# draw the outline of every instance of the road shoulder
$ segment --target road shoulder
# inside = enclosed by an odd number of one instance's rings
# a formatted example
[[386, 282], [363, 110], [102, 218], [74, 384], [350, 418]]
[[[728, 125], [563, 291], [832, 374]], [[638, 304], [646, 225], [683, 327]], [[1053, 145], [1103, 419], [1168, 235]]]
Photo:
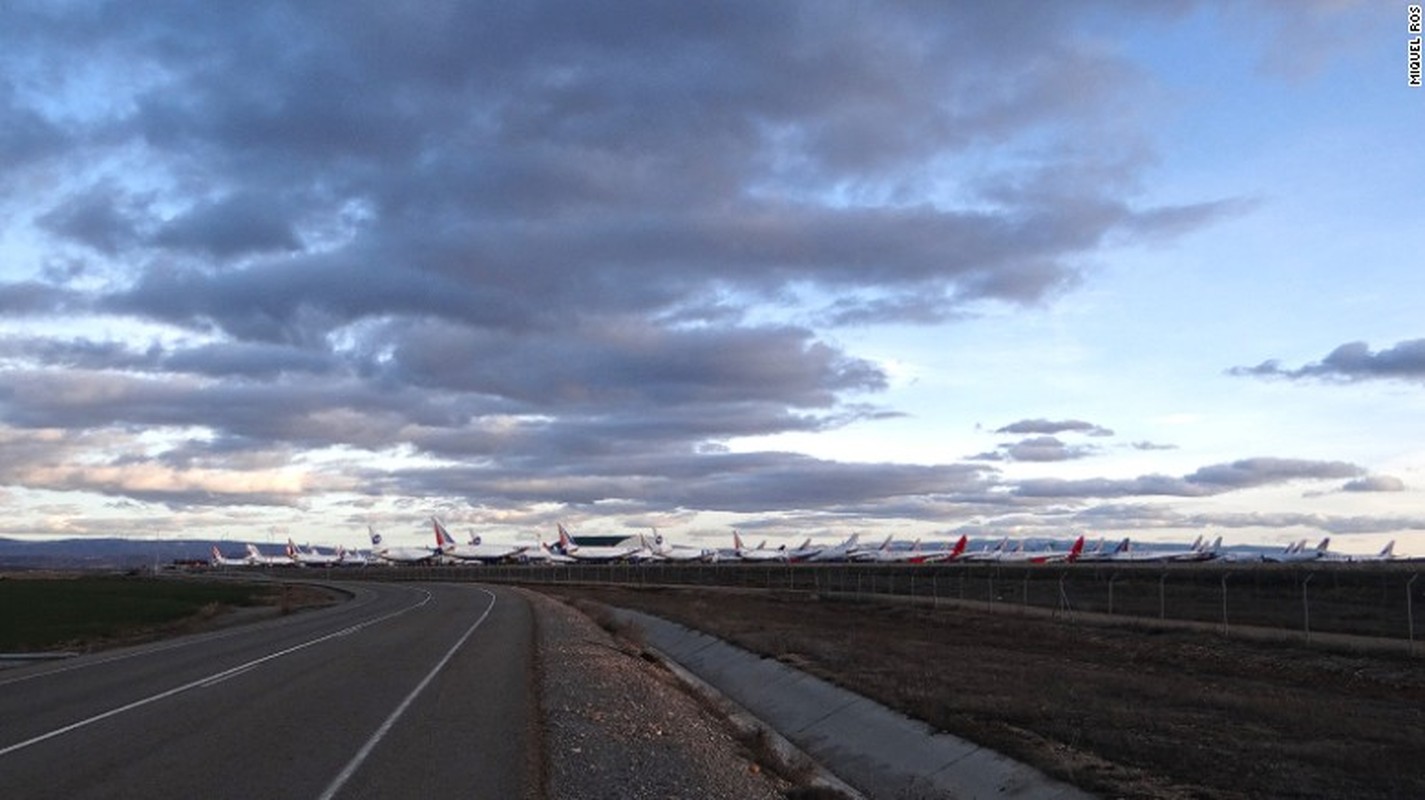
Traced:
[[668, 671], [642, 658], [636, 648], [626, 646], [573, 607], [532, 591], [526, 593], [538, 619], [537, 645], [541, 664], [541, 691], [549, 797], [553, 800], [586, 800], [593, 798], [782, 798], [790, 784], [763, 771], [718, 718], [683, 691]]

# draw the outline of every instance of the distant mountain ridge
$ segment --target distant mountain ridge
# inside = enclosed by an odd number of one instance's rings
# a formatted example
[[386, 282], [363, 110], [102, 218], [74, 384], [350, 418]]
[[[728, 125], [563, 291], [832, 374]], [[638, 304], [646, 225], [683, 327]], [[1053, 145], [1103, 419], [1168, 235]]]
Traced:
[[56, 569], [120, 569], [169, 564], [176, 560], [208, 560], [215, 545], [226, 553], [235, 553], [241, 550], [244, 543], [227, 540], [149, 540], [114, 538], [81, 538], [41, 541], [20, 540], [0, 537], [0, 568]]

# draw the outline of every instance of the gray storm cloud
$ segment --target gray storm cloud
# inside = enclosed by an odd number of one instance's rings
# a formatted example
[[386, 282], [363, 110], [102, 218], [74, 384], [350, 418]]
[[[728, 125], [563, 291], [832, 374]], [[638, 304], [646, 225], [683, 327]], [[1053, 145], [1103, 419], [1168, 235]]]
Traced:
[[[1137, 200], [1153, 154], [1152, 127], [1129, 102], [1157, 91], [1135, 66], [1078, 29], [1091, 12], [1070, 4], [685, 3], [636, 2], [610, 7], [571, 1], [424, 5], [259, 2], [194, 10], [186, 3], [17, 4], [0, 32], [0, 203], [48, 249], [41, 262], [0, 271], [0, 311], [24, 318], [137, 322], [166, 330], [165, 337], [17, 336], [5, 340], [0, 425], [71, 432], [206, 429], [145, 476], [111, 463], [88, 473], [49, 470], [47, 484], [230, 504], [246, 495], [219, 460], [313, 448], [410, 449], [452, 465], [361, 475], [354, 492], [475, 495], [489, 501], [590, 503], [612, 498], [663, 508], [769, 509], [906, 503], [910, 495], [992, 497], [993, 471], [970, 465], [841, 464], [777, 452], [735, 458], [717, 449], [734, 437], [823, 430], [898, 413], [868, 402], [890, 385], [886, 371], [811, 324], [942, 323], [989, 303], [1034, 306], [1080, 284], [1082, 264], [1107, 242], [1168, 239], [1243, 210], [1231, 197], [1152, 207]], [[1260, 463], [1177, 478], [1024, 484], [1019, 494], [1105, 496], [1156, 491], [1191, 495], [1286, 478], [1292, 469]], [[1086, 454], [1053, 436], [1113, 434], [1090, 422], [1025, 420], [999, 432], [1032, 435], [1009, 451], [1015, 459], [1053, 461]], [[254, 484], [252, 503], [290, 502], [291, 483]], [[175, 471], [196, 457], [211, 470], [199, 481]], [[1134, 7], [1120, 13], [1171, 16], [1178, 9]], [[57, 60], [82, 66], [63, 74], [40, 67]]]
[[1253, 367], [1237, 367], [1229, 370], [1229, 374], [1252, 377], [1354, 381], [1392, 379], [1416, 382], [1425, 381], [1425, 338], [1400, 342], [1393, 346], [1379, 351], [1372, 351], [1366, 342], [1350, 342], [1339, 346], [1321, 360], [1295, 369], [1283, 368], [1278, 360], [1270, 360]]

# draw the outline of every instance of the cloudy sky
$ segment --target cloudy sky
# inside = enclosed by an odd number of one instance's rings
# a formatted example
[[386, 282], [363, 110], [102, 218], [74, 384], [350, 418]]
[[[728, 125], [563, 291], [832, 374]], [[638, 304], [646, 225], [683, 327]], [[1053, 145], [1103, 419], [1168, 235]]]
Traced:
[[726, 544], [734, 525], [754, 537], [1099, 535], [1187, 541], [1200, 532], [1263, 545], [1331, 534], [1338, 550], [1425, 552], [1425, 269], [1421, 269], [1424, 90], [1407, 88], [1405, 2], [903, 2], [376, 2], [124, 3], [7, 1], [0, 45], [0, 536], [182, 536], [359, 544], [369, 523], [405, 544], [424, 539], [429, 514], [497, 539], [528, 541], [562, 521], [580, 533], [625, 533], [653, 525], [687, 543]]

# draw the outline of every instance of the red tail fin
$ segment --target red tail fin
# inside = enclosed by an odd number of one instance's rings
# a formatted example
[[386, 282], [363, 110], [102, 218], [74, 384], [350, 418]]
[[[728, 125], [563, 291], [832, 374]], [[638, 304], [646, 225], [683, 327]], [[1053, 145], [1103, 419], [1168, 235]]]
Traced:
[[1076, 540], [1069, 552], [1067, 560], [1070, 562], [1076, 561], [1083, 549], [1085, 541], [1084, 535], [1080, 535]]
[[963, 534], [956, 543], [953, 548], [950, 555], [951, 558], [958, 558], [965, 551], [968, 541], [968, 534]]

